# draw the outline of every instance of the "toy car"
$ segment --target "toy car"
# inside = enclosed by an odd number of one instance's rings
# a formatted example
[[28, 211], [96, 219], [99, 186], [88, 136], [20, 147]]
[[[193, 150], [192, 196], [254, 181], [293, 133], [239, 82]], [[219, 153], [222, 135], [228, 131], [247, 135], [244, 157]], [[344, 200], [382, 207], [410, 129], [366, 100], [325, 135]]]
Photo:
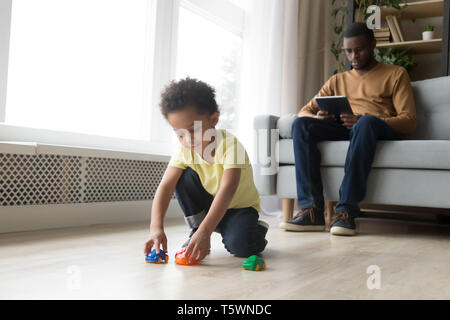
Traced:
[[158, 254], [156, 253], [156, 249], [153, 249], [146, 257], [146, 263], [163, 263], [161, 262], [167, 263], [169, 258], [165, 252], [164, 250], [160, 250], [160, 253]]
[[242, 267], [243, 269], [257, 271], [264, 270], [266, 267], [264, 259], [256, 255], [252, 255], [242, 262]]
[[184, 254], [187, 248], [187, 246], [180, 251], [175, 254], [175, 263], [179, 265], [194, 265], [198, 263], [197, 260], [195, 260], [191, 263], [189, 263], [189, 257], [191, 256], [186, 257]]

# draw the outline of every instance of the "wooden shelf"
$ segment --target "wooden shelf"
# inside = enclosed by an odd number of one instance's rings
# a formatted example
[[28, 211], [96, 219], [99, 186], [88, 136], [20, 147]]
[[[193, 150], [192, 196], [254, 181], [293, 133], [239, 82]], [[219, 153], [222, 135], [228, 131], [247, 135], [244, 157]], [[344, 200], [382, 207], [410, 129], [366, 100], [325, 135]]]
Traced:
[[[441, 39], [435, 39], [427, 41], [421, 40], [385, 43], [377, 45], [378, 48], [386, 48], [392, 46], [408, 51], [409, 54], [441, 53], [440, 72], [440, 76], [449, 76], [450, 37], [450, 0], [423, 0], [415, 2], [408, 2], [399, 6], [409, 6], [406, 10], [402, 11], [394, 8], [381, 7], [381, 14], [382, 24], [386, 25], [386, 21], [385, 17], [389, 15], [396, 16], [398, 20], [413, 20], [425, 18], [442, 17], [442, 35]], [[347, 6], [347, 26], [354, 22], [364, 21], [364, 14], [358, 8], [355, 0], [349, 0]], [[345, 66], [347, 71], [351, 68], [350, 64], [347, 60]], [[407, 34], [409, 30], [404, 30]]]
[[[381, 7], [381, 17], [384, 21], [384, 17], [388, 15], [392, 15], [396, 16], [401, 19], [416, 19], [423, 18], [436, 17], [443, 16], [444, 0], [426, 0], [428, 1], [411, 2], [407, 3], [408, 7], [405, 11], [401, 11], [394, 8], [388, 8], [384, 6]], [[404, 6], [404, 3], [399, 6]]]
[[431, 40], [417, 40], [413, 41], [397, 42], [385, 43], [377, 45], [377, 48], [386, 48], [391, 46], [395, 46], [396, 48], [403, 49], [407, 49], [409, 53], [414, 54], [433, 53], [437, 53], [441, 52], [442, 39], [433, 39]]

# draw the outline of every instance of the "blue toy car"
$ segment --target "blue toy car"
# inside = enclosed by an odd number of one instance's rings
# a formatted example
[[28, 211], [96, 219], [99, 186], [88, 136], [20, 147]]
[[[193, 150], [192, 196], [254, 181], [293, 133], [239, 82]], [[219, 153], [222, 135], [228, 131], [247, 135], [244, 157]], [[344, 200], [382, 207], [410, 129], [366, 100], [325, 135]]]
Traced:
[[163, 263], [161, 262], [167, 263], [169, 258], [167, 254], [166, 254], [164, 250], [160, 250], [159, 256], [156, 252], [156, 249], [153, 249], [146, 257], [146, 263]]

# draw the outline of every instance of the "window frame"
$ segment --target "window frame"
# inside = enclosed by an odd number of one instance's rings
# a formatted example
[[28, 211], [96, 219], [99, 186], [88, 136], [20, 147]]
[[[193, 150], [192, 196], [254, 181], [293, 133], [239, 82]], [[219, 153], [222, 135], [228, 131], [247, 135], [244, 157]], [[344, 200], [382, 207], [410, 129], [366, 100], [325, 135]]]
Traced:
[[11, 19], [12, 0], [4, 0], [0, 2], [0, 122], [4, 123], [5, 119], [7, 82], [8, 76], [9, 50]]
[[225, 0], [180, 0], [180, 5], [207, 19], [208, 19], [238, 36], [242, 37], [244, 32], [244, 23], [245, 19], [244, 10], [238, 7], [230, 1]]
[[147, 45], [150, 56], [144, 67], [148, 76], [145, 81], [145, 86], [151, 89], [151, 94], [144, 97], [143, 110], [143, 121], [148, 124], [145, 129], [150, 131], [150, 140], [129, 139], [72, 132], [20, 126], [5, 123], [9, 45], [11, 21], [12, 0], [1, 0], [0, 5], [0, 54], [0, 139], [4, 141], [32, 142], [48, 144], [73, 146], [153, 154], [170, 155], [173, 147], [173, 139], [170, 128], [160, 113], [158, 106], [161, 92], [166, 84], [175, 77], [176, 65], [178, 18], [178, 8], [182, 5], [209, 19], [230, 31], [242, 36], [244, 24], [244, 11], [227, 0], [149, 0], [149, 4], [147, 28], [151, 28]]

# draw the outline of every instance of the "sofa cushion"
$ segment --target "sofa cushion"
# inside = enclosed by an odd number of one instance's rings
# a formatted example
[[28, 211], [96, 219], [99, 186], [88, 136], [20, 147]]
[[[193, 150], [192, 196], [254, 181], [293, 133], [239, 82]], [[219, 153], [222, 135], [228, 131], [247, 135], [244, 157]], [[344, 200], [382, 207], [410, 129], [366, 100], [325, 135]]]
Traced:
[[[432, 170], [398, 169], [374, 168], [369, 175], [367, 183], [367, 192], [363, 202], [375, 204], [444, 208], [450, 208], [450, 198], [448, 195], [450, 176], [450, 170]], [[340, 167], [323, 167], [321, 171], [323, 186], [324, 198], [327, 200], [338, 200], [340, 187], [344, 176], [344, 168]], [[295, 167], [291, 165], [279, 167], [279, 172], [277, 176], [277, 189], [276, 193], [278, 197], [296, 199], [297, 195], [295, 175]]]
[[450, 76], [442, 77], [413, 82], [411, 84], [413, 90], [415, 99], [417, 118], [417, 126], [415, 131], [409, 138], [413, 140], [450, 140]]
[[[450, 141], [446, 140], [431, 140], [427, 141], [421, 140], [401, 140], [399, 141], [379, 141], [377, 144], [377, 150], [374, 160], [373, 167], [385, 168], [450, 169]], [[350, 141], [325, 141], [319, 143], [318, 146], [322, 156], [321, 166], [331, 166], [344, 167], [346, 155]], [[279, 144], [278, 162], [282, 164], [294, 164], [293, 139], [280, 139]]]
[[292, 125], [293, 121], [297, 118], [297, 114], [288, 114], [279, 118], [276, 125], [279, 130], [279, 134], [281, 138], [291, 138], [292, 136]]

